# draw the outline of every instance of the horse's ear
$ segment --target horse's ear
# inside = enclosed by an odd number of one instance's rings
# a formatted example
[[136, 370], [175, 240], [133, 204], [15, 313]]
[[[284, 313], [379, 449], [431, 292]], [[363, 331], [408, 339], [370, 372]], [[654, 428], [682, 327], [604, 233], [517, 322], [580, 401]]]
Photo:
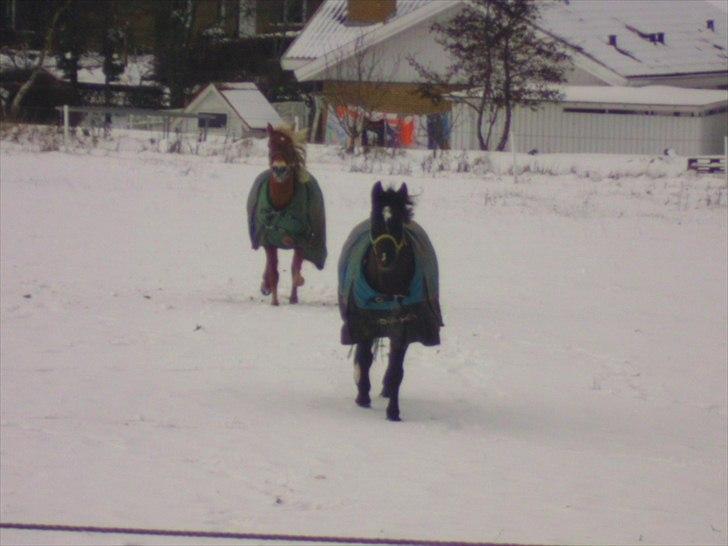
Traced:
[[409, 197], [408, 196], [408, 189], [406, 183], [403, 182], [398, 191], [399, 194], [405, 198]]
[[372, 192], [372, 200], [373, 202], [384, 193], [383, 187], [381, 181], [377, 181], [373, 187]]

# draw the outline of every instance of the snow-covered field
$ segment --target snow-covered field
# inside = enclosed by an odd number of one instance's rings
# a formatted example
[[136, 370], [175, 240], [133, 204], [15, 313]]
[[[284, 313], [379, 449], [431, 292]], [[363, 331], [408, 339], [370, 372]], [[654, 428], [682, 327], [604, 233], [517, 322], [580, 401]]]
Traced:
[[[1, 354], [0, 521], [316, 535], [564, 544], [727, 544], [727, 453], [728, 215], [725, 177], [688, 174], [665, 159], [523, 157], [532, 167], [514, 180], [497, 154], [459, 174], [456, 167], [422, 169], [424, 156], [414, 155], [364, 164], [322, 147], [310, 148], [310, 169], [322, 185], [327, 205], [329, 260], [323, 273], [306, 264], [300, 305], [271, 308], [258, 292], [264, 256], [251, 250], [244, 224], [244, 202], [253, 179], [266, 165], [260, 145], [241, 157], [173, 155], [124, 146], [41, 153], [5, 140], [0, 151]], [[355, 406], [351, 359], [339, 340], [340, 319], [336, 305], [336, 260], [349, 229], [368, 214], [370, 187], [377, 179], [397, 184], [403, 181], [419, 196], [415, 217], [428, 231], [439, 256], [444, 327], [440, 348], [410, 347], [401, 397], [403, 423], [387, 423], [381, 398], [368, 411]], [[216, 541], [1, 531], [1, 544], [212, 544]], [[283, 253], [282, 290], [288, 293], [290, 253]], [[372, 375], [376, 387], [384, 367], [379, 360]]]

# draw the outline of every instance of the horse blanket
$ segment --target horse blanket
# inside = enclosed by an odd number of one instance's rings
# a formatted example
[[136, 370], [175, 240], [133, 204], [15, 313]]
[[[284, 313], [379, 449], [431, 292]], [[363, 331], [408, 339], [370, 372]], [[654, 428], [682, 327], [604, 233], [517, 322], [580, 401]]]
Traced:
[[[315, 178], [305, 171], [301, 181], [297, 181], [292, 202], [285, 209], [277, 210], [271, 204], [269, 193], [270, 170], [266, 170], [257, 177], [250, 190], [247, 202], [248, 228], [253, 249], [257, 249], [261, 246], [272, 246], [283, 249], [302, 248], [303, 258], [309, 261], [322, 270], [327, 256], [325, 214], [323, 195]], [[288, 237], [294, 244], [285, 244]]]
[[439, 329], [443, 324], [439, 301], [439, 276], [436, 254], [425, 231], [414, 220], [405, 225], [405, 235], [408, 244], [412, 245], [415, 258], [415, 272], [407, 294], [393, 297], [378, 293], [367, 283], [363, 269], [363, 262], [371, 245], [370, 230], [370, 219], [357, 225], [352, 231], [343, 246], [338, 265], [338, 300], [340, 313], [344, 322], [341, 332], [341, 343], [348, 345], [381, 337], [397, 338], [407, 343], [419, 342], [427, 346], [438, 345], [440, 341]]

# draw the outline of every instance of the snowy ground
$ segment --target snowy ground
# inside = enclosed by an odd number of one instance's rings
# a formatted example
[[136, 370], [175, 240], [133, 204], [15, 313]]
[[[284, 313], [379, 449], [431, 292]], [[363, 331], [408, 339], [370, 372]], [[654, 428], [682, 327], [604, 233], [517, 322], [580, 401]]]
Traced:
[[[254, 152], [240, 161], [129, 150], [34, 153], [5, 141], [0, 152], [1, 352], [0, 521], [318, 535], [567, 544], [727, 544], [726, 468], [728, 288], [726, 182], [723, 177], [682, 174], [680, 170], [628, 172], [629, 157], [582, 157], [559, 175], [522, 173], [517, 184], [499, 169], [423, 174], [420, 163], [382, 162], [379, 174], [356, 172], [331, 149], [313, 148], [310, 167], [324, 190], [328, 215], [329, 260], [323, 273], [307, 264], [301, 305], [271, 308], [258, 293], [264, 256], [250, 249], [244, 225], [244, 201], [252, 180], [264, 166], [264, 156]], [[375, 180], [407, 184], [419, 197], [415, 217], [428, 231], [440, 258], [444, 327], [441, 347], [409, 349], [401, 401], [403, 423], [387, 423], [381, 398], [368, 411], [356, 407], [349, 349], [340, 345], [335, 267], [341, 245], [352, 226], [367, 215], [370, 187]], [[2, 530], [1, 544], [192, 544], [178, 539], [49, 534]], [[283, 291], [288, 291], [290, 253], [283, 253]], [[384, 366], [378, 361], [373, 378], [378, 384]]]

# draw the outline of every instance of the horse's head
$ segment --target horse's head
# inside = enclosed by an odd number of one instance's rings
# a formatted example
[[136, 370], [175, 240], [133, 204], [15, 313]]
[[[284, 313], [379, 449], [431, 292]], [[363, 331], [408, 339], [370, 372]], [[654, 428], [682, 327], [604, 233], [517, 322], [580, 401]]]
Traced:
[[381, 182], [377, 182], [372, 189], [372, 201], [370, 234], [373, 250], [378, 266], [382, 269], [389, 269], [396, 263], [400, 253], [406, 244], [404, 225], [412, 220], [413, 212], [413, 203], [408, 193], [407, 185], [403, 183], [397, 191], [392, 188], [383, 189]]
[[269, 123], [267, 129], [268, 137], [269, 161], [275, 179], [282, 181], [288, 178], [290, 174], [295, 174], [300, 180], [300, 175], [305, 165], [305, 136], [295, 133], [289, 129], [282, 127], [273, 128]]

